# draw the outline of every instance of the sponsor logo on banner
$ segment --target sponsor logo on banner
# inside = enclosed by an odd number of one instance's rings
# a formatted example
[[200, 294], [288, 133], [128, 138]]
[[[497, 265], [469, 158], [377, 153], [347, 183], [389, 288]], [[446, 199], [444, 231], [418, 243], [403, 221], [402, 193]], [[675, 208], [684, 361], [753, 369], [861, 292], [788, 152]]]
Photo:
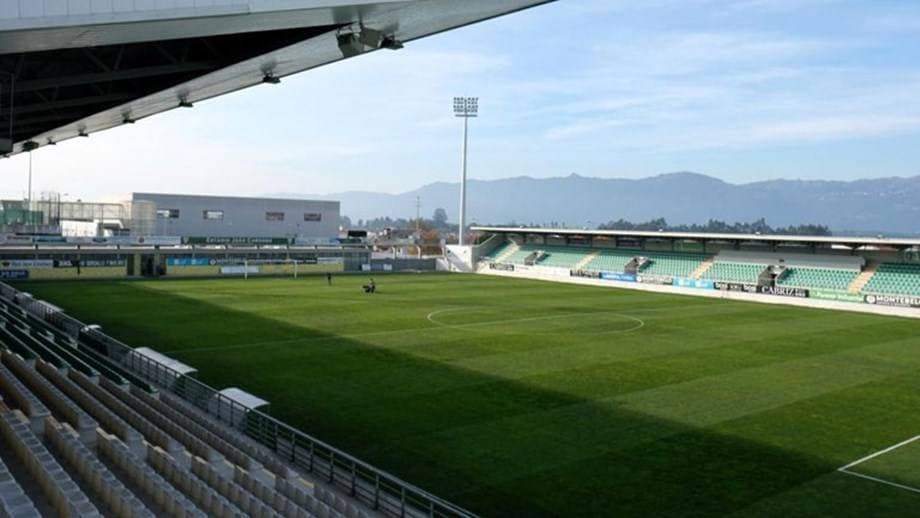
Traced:
[[733, 291], [749, 293], [758, 293], [758, 288], [756, 285], [740, 283], [720, 282], [715, 282], [714, 285], [715, 289], [723, 291]]
[[865, 302], [869, 304], [900, 307], [920, 308], [920, 297], [901, 295], [879, 295], [871, 294], [865, 296]]
[[639, 275], [636, 280], [640, 283], [652, 284], [665, 285], [672, 285], [673, 281], [673, 277], [656, 275]]
[[672, 282], [673, 286], [690, 288], [703, 289], [708, 289], [710, 290], [715, 289], [715, 285], [713, 281], [707, 280], [702, 280], [682, 278], [675, 278]]
[[170, 257], [172, 258], [167, 258], [167, 266], [207, 266], [212, 265], [217, 263], [211, 259], [207, 258], [174, 258]]
[[51, 268], [55, 267], [55, 260], [2, 260], [0, 263], [0, 267], [5, 268]]
[[32, 236], [22, 236], [11, 234], [6, 235], [0, 235], [0, 243], [13, 244], [32, 244], [33, 240]]
[[220, 273], [224, 275], [233, 275], [254, 274], [258, 274], [260, 270], [258, 266], [224, 266], [220, 268]]
[[127, 265], [125, 259], [84, 259], [82, 260], [58, 260], [54, 261], [54, 267], [57, 268], [100, 267], [118, 267]]
[[762, 286], [757, 288], [758, 292], [763, 294], [788, 297], [801, 298], [809, 298], [809, 289], [780, 286]]
[[637, 282], [637, 276], [633, 274], [620, 273], [606, 272], [601, 272], [600, 278], [604, 280], [608, 280], [624, 282]]
[[810, 290], [809, 294], [809, 298], [812, 298], [822, 300], [837, 301], [859, 303], [865, 302], [865, 298], [863, 295], [844, 292], [814, 290]]
[[489, 263], [489, 267], [491, 270], [506, 271], [515, 271], [515, 264], [495, 263]]
[[582, 270], [570, 270], [570, 277], [579, 277], [599, 279], [600, 277], [600, 272], [596, 271]]
[[29, 270], [0, 270], [0, 279], [29, 279]]

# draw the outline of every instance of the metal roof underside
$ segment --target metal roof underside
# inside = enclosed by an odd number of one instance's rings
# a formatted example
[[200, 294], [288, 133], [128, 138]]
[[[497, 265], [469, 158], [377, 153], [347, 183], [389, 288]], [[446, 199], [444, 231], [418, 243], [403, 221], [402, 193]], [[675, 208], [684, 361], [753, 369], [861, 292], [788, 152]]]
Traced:
[[[57, 26], [42, 17], [30, 25], [28, 20], [0, 21], [0, 138], [12, 138], [14, 153], [130, 123], [166, 111], [259, 84], [356, 55], [474, 23], [545, 3], [549, 0], [432, 0], [388, 1], [371, 2], [338, 2], [335, 7], [290, 8], [271, 10], [195, 9], [189, 16], [173, 18], [159, 16], [106, 17], [107, 23], [66, 24], [66, 16]], [[365, 31], [378, 39], [344, 48], [342, 36], [361, 35]], [[292, 0], [285, 5], [316, 5], [316, 0]], [[83, 17], [81, 22], [91, 22], [98, 17]]]
[[876, 247], [907, 248], [920, 247], [920, 239], [848, 236], [798, 236], [784, 235], [704, 233], [604, 230], [560, 229], [505, 227], [471, 227], [475, 231], [498, 234], [573, 236], [587, 237], [626, 238], [669, 240], [742, 242], [754, 242], [778, 244], [827, 245], [837, 245], [851, 248]]

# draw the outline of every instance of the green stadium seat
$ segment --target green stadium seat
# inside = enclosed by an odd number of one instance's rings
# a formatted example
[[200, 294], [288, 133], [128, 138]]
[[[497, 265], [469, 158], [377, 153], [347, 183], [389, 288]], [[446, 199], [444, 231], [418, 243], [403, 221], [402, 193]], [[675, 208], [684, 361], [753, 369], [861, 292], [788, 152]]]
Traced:
[[827, 268], [801, 267], [791, 267], [786, 270], [786, 274], [778, 280], [778, 284], [785, 286], [814, 289], [825, 289], [843, 291], [847, 290], [860, 272], [855, 270]]
[[920, 296], [920, 264], [882, 263], [863, 289], [863, 293], [894, 294]]
[[767, 268], [767, 264], [740, 263], [734, 262], [722, 262], [717, 260], [700, 278], [715, 281], [745, 283], [754, 284], [758, 282], [760, 274]]

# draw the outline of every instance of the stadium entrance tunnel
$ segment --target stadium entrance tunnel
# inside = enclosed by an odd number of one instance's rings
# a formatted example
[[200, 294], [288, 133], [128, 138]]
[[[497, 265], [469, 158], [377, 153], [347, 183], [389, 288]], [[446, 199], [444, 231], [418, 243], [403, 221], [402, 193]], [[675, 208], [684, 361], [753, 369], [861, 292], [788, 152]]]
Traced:
[[[401, 335], [386, 343], [299, 326], [284, 320], [300, 310], [284, 304], [277, 318], [267, 318], [214, 302], [228, 298], [242, 281], [174, 281], [174, 287], [200, 283], [206, 297], [172, 294], [165, 283], [68, 283], [80, 292], [79, 298], [64, 300], [67, 283], [28, 285], [32, 292], [83, 317], [99, 321], [108, 332], [134, 346], [150, 345], [200, 369], [200, 378], [215, 387], [236, 385], [272, 400], [274, 415], [409, 481], [485, 516], [713, 516], [758, 509], [782, 509], [787, 495], [802, 494], [816, 514], [894, 515], [917, 504], [916, 494], [892, 492], [881, 500], [864, 481], [836, 472], [839, 461], [798, 451], [814, 444], [810, 439], [801, 444], [780, 429], [764, 435], [758, 412], [709, 427], [697, 427], [626, 408], [623, 404], [600, 401], [538, 386], [535, 379], [513, 379], [489, 375], [436, 359], [429, 347], [433, 341], [446, 339], [449, 347], [482, 356], [492, 350], [481, 335], [461, 333], [445, 339], [443, 327]], [[605, 373], [604, 380], [635, 392], [658, 386], [662, 381], [629, 361]], [[246, 295], [246, 305], [275, 304], [279, 296], [263, 288]], [[336, 287], [355, 293], [363, 278], [338, 278]], [[575, 385], [593, 382], [589, 373], [563, 373]], [[863, 446], [852, 443], [839, 455], [857, 457]], [[291, 285], [289, 281], [267, 280], [263, 287]], [[704, 377], [713, 373], [684, 371], [684, 375]], [[150, 308], [157, 308], [157, 319], [149, 319]]]
[[[6, 136], [12, 126], [12, 142], [26, 141], [38, 135], [137, 99], [178, 86], [205, 75], [337, 29], [339, 25], [208, 36], [160, 41], [53, 50], [0, 55], [0, 90], [3, 96], [0, 106], [0, 134]], [[133, 122], [130, 113], [125, 113], [125, 122]]]

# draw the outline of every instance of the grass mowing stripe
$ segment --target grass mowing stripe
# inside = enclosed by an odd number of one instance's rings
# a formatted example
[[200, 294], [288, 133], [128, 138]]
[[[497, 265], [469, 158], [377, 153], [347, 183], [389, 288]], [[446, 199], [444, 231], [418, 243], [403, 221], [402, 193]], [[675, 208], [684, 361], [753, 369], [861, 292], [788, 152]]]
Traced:
[[[920, 431], [920, 417], [914, 419], [920, 362], [920, 323], [906, 319], [512, 279], [454, 275], [378, 277], [381, 293], [369, 299], [359, 292], [363, 277], [337, 277], [332, 288], [321, 278], [232, 280], [228, 279], [111, 283], [35, 283], [25, 288], [132, 344], [174, 351], [200, 369], [200, 378], [217, 386], [241, 386], [271, 400], [273, 414], [431, 490], [485, 515], [569, 516], [669, 516], [706, 515], [763, 516], [778, 508], [789, 514], [829, 515], [869, 509], [864, 500], [876, 498], [875, 508], [893, 515], [917, 502], [884, 487], [837, 474], [836, 467]], [[429, 312], [451, 306], [488, 308], [495, 315], [561, 317], [496, 326], [496, 331], [442, 328], [414, 330]], [[640, 317], [647, 325], [631, 335], [591, 336], [584, 331], [610, 324], [565, 318], [563, 314], [610, 311]], [[264, 342], [272, 345], [226, 349], [221, 347]]]

